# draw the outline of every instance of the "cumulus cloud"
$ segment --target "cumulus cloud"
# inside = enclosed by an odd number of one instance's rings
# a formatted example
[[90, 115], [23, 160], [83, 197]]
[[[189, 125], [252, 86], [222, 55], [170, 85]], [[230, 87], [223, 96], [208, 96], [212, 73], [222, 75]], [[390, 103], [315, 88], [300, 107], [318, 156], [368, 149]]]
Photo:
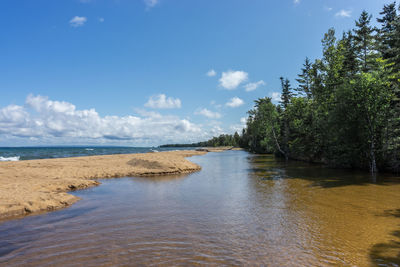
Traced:
[[221, 78], [219, 80], [220, 86], [228, 90], [232, 90], [237, 88], [240, 84], [248, 80], [248, 73], [247, 73], [243, 71], [234, 71], [230, 70], [226, 72], [222, 72]]
[[164, 94], [157, 94], [159, 95], [151, 96], [149, 99], [147, 103], [145, 103], [146, 108], [147, 107], [161, 109], [181, 108], [181, 103], [180, 99], [176, 98], [168, 97]]
[[0, 109], [0, 138], [3, 142], [14, 138], [18, 138], [27, 142], [31, 140], [51, 140], [55, 143], [61, 143], [66, 140], [70, 143], [78, 143], [80, 139], [86, 142], [100, 143], [115, 142], [127, 142], [139, 144], [158, 144], [161, 142], [172, 142], [199, 141], [211, 137], [211, 132], [203, 130], [200, 125], [195, 124], [186, 119], [182, 119], [176, 116], [167, 116], [152, 112], [147, 113], [144, 111], [138, 116], [126, 115], [128, 116], [100, 116], [95, 109], [89, 109], [79, 110], [72, 103], [61, 101], [54, 101], [42, 96], [29, 95], [26, 99], [25, 105], [21, 106], [17, 105], [10, 105]]
[[281, 93], [277, 92], [272, 92], [271, 94], [271, 98], [273, 102], [277, 102], [281, 101]]
[[241, 99], [237, 97], [234, 97], [230, 99], [231, 100], [226, 103], [226, 106], [233, 108], [238, 107], [244, 104], [244, 101]]
[[216, 71], [213, 69], [209, 70], [206, 74], [207, 76], [212, 77], [217, 75]]
[[263, 80], [260, 80], [260, 81], [252, 83], [249, 83], [244, 86], [245, 87], [245, 91], [248, 92], [256, 90], [257, 88], [266, 84]]
[[216, 119], [221, 118], [221, 114], [220, 113], [211, 111], [206, 108], [204, 108], [196, 112], [195, 113], [195, 114], [200, 115], [201, 115], [205, 116], [209, 118]]
[[145, 5], [146, 3], [147, 8], [151, 8], [157, 5], [159, 1], [160, 0], [144, 0]]
[[337, 17], [351, 17], [351, 15], [352, 11], [348, 10], [345, 10], [343, 9], [341, 10], [334, 15]]
[[72, 18], [69, 22], [70, 26], [75, 27], [80, 27], [84, 25], [87, 21], [87, 18], [85, 17], [76, 16]]

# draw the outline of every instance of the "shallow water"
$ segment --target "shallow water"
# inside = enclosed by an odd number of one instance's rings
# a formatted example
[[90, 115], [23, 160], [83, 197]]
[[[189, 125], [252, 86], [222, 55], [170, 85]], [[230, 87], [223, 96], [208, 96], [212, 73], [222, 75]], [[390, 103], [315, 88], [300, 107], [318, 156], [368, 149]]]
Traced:
[[0, 223], [0, 266], [115, 266], [138, 265], [239, 265], [296, 266], [400, 266], [400, 188], [399, 177], [379, 177], [376, 182], [364, 173], [327, 169], [321, 166], [295, 162], [285, 163], [268, 156], [252, 155], [242, 151], [227, 151], [222, 153], [213, 153], [189, 158], [203, 167], [202, 171], [186, 176], [146, 178], [126, 178], [103, 180], [99, 187], [73, 192], [83, 199], [69, 208], [56, 212]]

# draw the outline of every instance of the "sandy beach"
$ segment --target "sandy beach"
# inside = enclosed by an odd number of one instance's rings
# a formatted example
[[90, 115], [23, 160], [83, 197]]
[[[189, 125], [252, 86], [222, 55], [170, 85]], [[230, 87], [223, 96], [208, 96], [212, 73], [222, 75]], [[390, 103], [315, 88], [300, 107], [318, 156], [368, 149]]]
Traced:
[[68, 191], [95, 186], [100, 183], [94, 179], [123, 177], [130, 176], [145, 176], [168, 175], [196, 172], [202, 168], [184, 158], [187, 157], [205, 154], [205, 151], [172, 151], [154, 153], [111, 155], [65, 158], [32, 160], [13, 162], [0, 162], [0, 220], [9, 219], [14, 217], [59, 209], [70, 205], [79, 200], [79, 198], [67, 193]]

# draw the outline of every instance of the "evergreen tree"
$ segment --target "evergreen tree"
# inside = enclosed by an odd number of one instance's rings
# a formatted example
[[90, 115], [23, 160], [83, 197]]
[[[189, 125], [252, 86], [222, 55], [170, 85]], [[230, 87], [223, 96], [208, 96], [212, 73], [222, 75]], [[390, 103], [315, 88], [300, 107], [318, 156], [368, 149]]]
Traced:
[[376, 29], [370, 25], [372, 15], [370, 15], [364, 10], [361, 14], [359, 18], [356, 22], [356, 29], [354, 29], [354, 36], [356, 49], [358, 58], [360, 62], [362, 72], [367, 72], [371, 71], [374, 67], [377, 56], [375, 45], [376, 45], [374, 33]]
[[394, 57], [394, 50], [395, 43], [394, 36], [396, 28], [395, 22], [397, 17], [396, 6], [396, 2], [392, 3], [384, 6], [382, 12], [378, 13], [383, 17], [376, 20], [383, 25], [379, 31], [379, 36], [380, 42], [379, 49], [381, 52], [384, 59], [390, 59]]
[[[391, 53], [392, 57], [388, 60], [392, 65], [392, 72], [395, 76], [396, 81], [399, 86], [400, 80], [400, 15], [397, 15], [394, 21], [393, 22], [393, 31], [391, 35], [390, 34], [390, 38], [389, 42], [392, 44]], [[399, 12], [400, 10], [400, 5], [399, 7]]]
[[299, 83], [299, 87], [295, 90], [298, 91], [301, 95], [305, 94], [309, 100], [312, 96], [311, 89], [311, 71], [312, 65], [307, 56], [303, 65], [303, 67], [301, 70], [301, 74], [298, 75], [298, 79], [295, 80]]
[[282, 119], [283, 125], [283, 150], [286, 161], [289, 157], [289, 137], [290, 133], [289, 124], [289, 119], [286, 111], [288, 106], [289, 106], [292, 95], [290, 84], [289, 80], [282, 77], [280, 77], [282, 90], [281, 97], [281, 104], [283, 111]]
[[355, 47], [354, 42], [354, 37], [351, 31], [347, 31], [349, 32], [344, 32], [341, 40], [340, 41], [341, 48], [342, 50], [343, 61], [343, 65], [340, 76], [348, 79], [354, 77], [358, 70], [357, 56]]

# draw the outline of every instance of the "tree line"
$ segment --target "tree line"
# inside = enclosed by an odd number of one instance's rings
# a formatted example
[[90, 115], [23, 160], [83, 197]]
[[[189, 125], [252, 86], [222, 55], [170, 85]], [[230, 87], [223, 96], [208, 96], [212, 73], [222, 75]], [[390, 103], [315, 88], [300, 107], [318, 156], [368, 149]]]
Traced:
[[270, 153], [289, 159], [323, 163], [336, 167], [370, 170], [374, 174], [380, 171], [400, 172], [400, 15], [395, 2], [384, 6], [377, 21], [380, 27], [376, 27], [371, 24], [372, 16], [365, 11], [362, 12], [353, 29], [345, 32], [338, 39], [334, 28], [329, 29], [322, 39], [322, 58], [312, 61], [306, 58], [297, 78], [297, 87], [293, 87], [287, 78], [280, 77], [281, 91], [281, 100], [279, 104], [274, 104], [269, 96], [255, 100], [254, 108], [249, 111], [246, 125], [241, 134], [221, 135], [204, 142], [189, 144], [176, 144], [163, 146], [239, 146], [255, 153]]
[[279, 104], [272, 103], [272, 99], [268, 97], [256, 99], [254, 108], [248, 112], [248, 119], [239, 141], [240, 146], [257, 153], [273, 153], [289, 159], [294, 159], [325, 163], [335, 167], [368, 169], [375, 174], [378, 170], [399, 172], [400, 167], [400, 16], [397, 11], [396, 2], [384, 6], [377, 21], [380, 27], [375, 27], [371, 24], [372, 16], [365, 11], [362, 12], [353, 29], [345, 32], [337, 39], [334, 28], [329, 29], [322, 39], [322, 58], [312, 61], [306, 58], [297, 80], [298, 87], [293, 87], [288, 79], [281, 77], [281, 100]]
[[236, 131], [234, 135], [226, 134], [221, 134], [220, 136], [211, 138], [210, 140], [196, 143], [186, 144], [170, 144], [162, 145], [159, 147], [209, 147], [228, 146], [232, 146], [237, 147], [242, 146], [241, 141], [241, 137]]

